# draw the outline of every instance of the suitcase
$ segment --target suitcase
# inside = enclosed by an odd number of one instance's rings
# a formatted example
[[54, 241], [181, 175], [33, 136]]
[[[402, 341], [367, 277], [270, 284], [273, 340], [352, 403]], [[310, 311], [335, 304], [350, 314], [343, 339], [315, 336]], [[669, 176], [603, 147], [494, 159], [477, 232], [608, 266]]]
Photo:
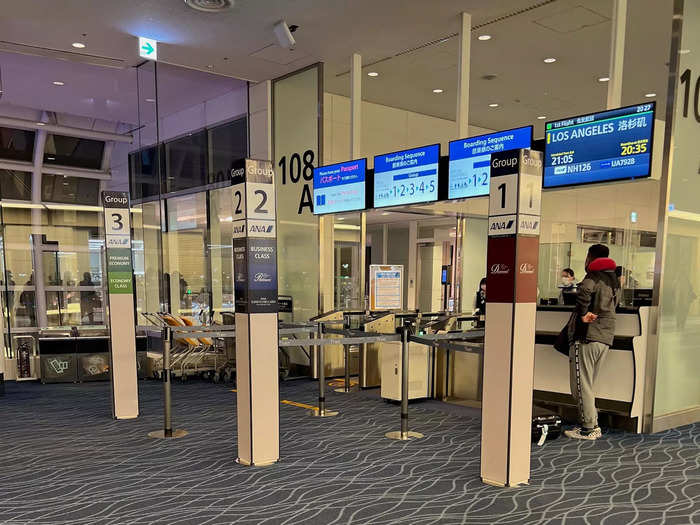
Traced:
[[538, 446], [542, 446], [546, 440], [553, 440], [559, 437], [562, 432], [562, 421], [561, 417], [553, 412], [537, 407], [533, 407], [532, 429], [531, 438], [531, 442], [536, 442]]

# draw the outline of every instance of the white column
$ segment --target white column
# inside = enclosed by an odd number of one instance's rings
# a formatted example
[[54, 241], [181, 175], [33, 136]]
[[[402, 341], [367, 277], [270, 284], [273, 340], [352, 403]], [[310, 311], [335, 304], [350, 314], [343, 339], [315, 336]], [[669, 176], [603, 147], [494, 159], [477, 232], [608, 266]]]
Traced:
[[627, 14], [627, 0], [613, 0], [613, 11], [611, 37], [609, 76], [607, 100], [607, 108], [610, 109], [622, 106], [622, 92], [623, 70]]
[[271, 160], [272, 144], [272, 133], [271, 118], [272, 114], [271, 103], [271, 81], [266, 81], [256, 84], [250, 84], [248, 92], [249, 100], [249, 127], [250, 133], [249, 152], [251, 158], [267, 160]]
[[350, 159], [358, 159], [361, 155], [361, 111], [362, 95], [361, 91], [362, 83], [362, 56], [354, 52], [352, 56], [351, 73], [351, 108]]
[[460, 16], [459, 43], [458, 70], [457, 99], [457, 109], [456, 113], [457, 125], [457, 138], [467, 137], [469, 120], [468, 116], [469, 110], [469, 86], [470, 64], [471, 26], [471, 15], [463, 12]]
[[[38, 328], [47, 327], [47, 315], [46, 298], [44, 285], [43, 254], [41, 250], [43, 246], [42, 237], [43, 232], [42, 221], [43, 210], [39, 208], [31, 208], [31, 230], [33, 242], [33, 252], [35, 296], [35, 315]], [[33, 164], [31, 196], [33, 204], [42, 204], [42, 169], [47, 133], [44, 129], [40, 129], [36, 133]], [[47, 120], [45, 114], [41, 121]]]
[[408, 265], [406, 270], [406, 274], [408, 281], [407, 290], [406, 307], [408, 310], [415, 309], [416, 301], [416, 287], [417, 265], [417, 241], [418, 237], [417, 226], [417, 221], [409, 221], [409, 242]]

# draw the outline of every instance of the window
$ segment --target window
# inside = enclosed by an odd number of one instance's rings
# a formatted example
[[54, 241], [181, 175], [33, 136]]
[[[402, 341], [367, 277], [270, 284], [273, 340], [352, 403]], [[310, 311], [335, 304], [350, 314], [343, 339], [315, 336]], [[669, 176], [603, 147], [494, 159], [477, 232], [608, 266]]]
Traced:
[[166, 192], [171, 192], [198, 187], [207, 184], [206, 153], [207, 134], [205, 129], [165, 143]]
[[0, 198], [4, 199], [25, 200], [31, 200], [31, 180], [32, 174], [28, 172], [0, 169]]
[[130, 186], [131, 195], [133, 199], [141, 199], [160, 195], [160, 166], [162, 166], [162, 158], [163, 150], [162, 146], [154, 146], [129, 154]]
[[0, 158], [19, 161], [26, 161], [31, 162], [33, 158], [35, 133], [32, 131], [0, 127]]
[[42, 201], [71, 204], [98, 205], [98, 201], [100, 181], [99, 180], [76, 177], [44, 174], [42, 177]]
[[44, 156], [44, 163], [48, 165], [60, 165], [90, 169], [100, 169], [102, 164], [102, 160], [105, 142], [96, 140], [51, 134], [48, 134], [46, 141]]
[[209, 136], [209, 183], [221, 182], [229, 180], [230, 174], [234, 161], [247, 157], [247, 118], [243, 118], [224, 124], [220, 125], [208, 130]]

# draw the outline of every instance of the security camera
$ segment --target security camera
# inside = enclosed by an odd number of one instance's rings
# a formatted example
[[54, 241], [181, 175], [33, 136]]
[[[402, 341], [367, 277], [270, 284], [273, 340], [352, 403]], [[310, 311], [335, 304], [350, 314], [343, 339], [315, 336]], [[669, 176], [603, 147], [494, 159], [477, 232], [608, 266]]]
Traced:
[[293, 50], [296, 43], [291, 31], [285, 20], [282, 20], [274, 25], [273, 30], [278, 43], [281, 47], [286, 49]]

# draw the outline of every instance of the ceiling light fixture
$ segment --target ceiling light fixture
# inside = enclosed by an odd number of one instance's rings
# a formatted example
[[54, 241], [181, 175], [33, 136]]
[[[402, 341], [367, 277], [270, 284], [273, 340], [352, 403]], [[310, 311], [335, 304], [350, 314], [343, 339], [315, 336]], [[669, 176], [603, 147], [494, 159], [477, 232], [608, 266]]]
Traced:
[[491, 35], [485, 34], [483, 34], [478, 37], [478, 40], [485, 41], [489, 40], [492, 38]]
[[544, 58], [543, 62], [548, 64], [556, 62], [557, 59], [553, 57]]
[[547, 117], [543, 115], [539, 115], [541, 116], [537, 116], [537, 119], [540, 120], [545, 120]]
[[437, 88], [432, 90], [434, 94], [435, 93], [438, 94], [443, 93], [443, 89]]
[[371, 77], [375, 77], [379, 76], [379, 73], [377, 72], [372, 71], [367, 73], [367, 75]]
[[605, 76], [604, 77], [600, 77], [597, 79], [599, 83], [600, 82], [607, 82], [611, 79], [609, 77]]
[[490, 103], [489, 106], [490, 108], [494, 108], [499, 107], [499, 104], [497, 103]]
[[86, 47], [86, 44], [85, 44], [81, 42], [74, 42], [73, 44], [72, 42], [72, 47], [80, 49], [82, 49]]
[[43, 122], [36, 122], [36, 125], [40, 126], [44, 126], [47, 125]]
[[656, 93], [650, 92], [652, 93], [647, 93], [646, 92], [645, 97], [650, 98], [656, 97]]
[[679, 54], [686, 54], [690, 53], [691, 50], [689, 49], [680, 49], [679, 52]]
[[146, 98], [145, 101], [150, 103], [154, 103], [155, 101], [155, 99], [153, 98]]
[[66, 84], [62, 81], [52, 81], [53, 85], [59, 86], [63, 86]]

